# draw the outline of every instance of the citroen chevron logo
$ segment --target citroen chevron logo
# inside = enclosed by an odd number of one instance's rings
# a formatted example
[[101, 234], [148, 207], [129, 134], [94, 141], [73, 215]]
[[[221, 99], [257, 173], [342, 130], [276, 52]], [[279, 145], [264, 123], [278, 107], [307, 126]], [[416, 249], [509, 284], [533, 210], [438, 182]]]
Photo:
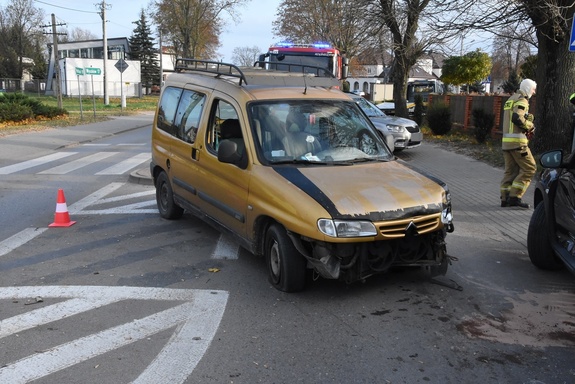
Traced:
[[412, 221], [411, 221], [406, 228], [405, 232], [407, 236], [408, 235], [412, 235], [413, 236], [418, 235], [418, 229], [416, 224]]

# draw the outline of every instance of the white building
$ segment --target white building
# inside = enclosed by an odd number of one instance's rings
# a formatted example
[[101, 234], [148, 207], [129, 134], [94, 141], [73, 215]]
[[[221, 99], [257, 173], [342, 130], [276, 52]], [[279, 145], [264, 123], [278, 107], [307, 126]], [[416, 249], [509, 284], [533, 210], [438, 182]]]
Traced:
[[[141, 95], [140, 85], [141, 81], [141, 69], [139, 61], [124, 60], [129, 52], [129, 43], [127, 38], [107, 38], [107, 65], [104, 72], [103, 39], [70, 42], [64, 43], [58, 43], [58, 51], [60, 74], [60, 83], [63, 96], [78, 96], [78, 91], [82, 91], [82, 95], [92, 96], [92, 90], [96, 96], [103, 96], [103, 81], [105, 72], [107, 79], [107, 89], [109, 97], [121, 97], [123, 92], [128, 97]], [[55, 85], [55, 65], [53, 45], [49, 43], [50, 58], [46, 89], [46, 94], [53, 94]], [[124, 72], [120, 72], [116, 66], [121, 59], [128, 64]], [[76, 75], [76, 68], [83, 69], [83, 75]], [[94, 68], [90, 71], [95, 75], [86, 75], [86, 68]]]
[[[68, 58], [60, 60], [60, 75], [62, 95], [68, 97], [81, 95], [101, 97], [104, 95], [103, 76], [103, 60], [99, 59]], [[106, 70], [108, 87], [107, 92], [110, 97], [137, 97], [141, 96], [141, 66], [139, 61], [128, 60], [119, 59], [119, 60], [107, 60], [107, 66]], [[120, 60], [124, 63], [123, 67], [118, 64]], [[118, 68], [123, 68], [123, 72]]]

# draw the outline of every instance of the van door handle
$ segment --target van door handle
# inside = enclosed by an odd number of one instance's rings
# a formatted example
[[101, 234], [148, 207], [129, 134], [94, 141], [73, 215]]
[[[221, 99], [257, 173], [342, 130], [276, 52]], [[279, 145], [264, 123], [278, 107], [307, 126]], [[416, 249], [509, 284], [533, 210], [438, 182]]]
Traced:
[[192, 148], [191, 154], [191, 158], [197, 161], [199, 160], [199, 150], [195, 148]]

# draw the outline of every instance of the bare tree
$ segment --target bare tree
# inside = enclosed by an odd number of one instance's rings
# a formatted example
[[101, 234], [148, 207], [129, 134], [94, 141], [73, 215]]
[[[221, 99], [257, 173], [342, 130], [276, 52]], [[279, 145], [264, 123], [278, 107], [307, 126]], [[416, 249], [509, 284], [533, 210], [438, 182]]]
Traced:
[[456, 13], [458, 18], [447, 20], [438, 20], [435, 27], [442, 28], [464, 30], [469, 28], [488, 31], [500, 36], [505, 31], [504, 27], [518, 23], [531, 27], [535, 32], [538, 47], [536, 81], [538, 83], [535, 110], [537, 133], [532, 145], [535, 153], [552, 148], [561, 148], [568, 149], [571, 141], [571, 108], [567, 98], [575, 89], [575, 55], [569, 51], [570, 45], [570, 31], [575, 11], [575, 0], [520, 0], [507, 2], [479, 0], [452, 0], [451, 5], [452, 13]]
[[77, 41], [92, 40], [99, 39], [100, 37], [89, 30], [77, 27], [74, 27], [70, 33], [70, 37], [71, 41]]
[[523, 23], [507, 26], [502, 29], [502, 34], [493, 38], [492, 55], [493, 66], [491, 74], [492, 84], [503, 83], [501, 82], [508, 80], [512, 73], [519, 74], [521, 65], [532, 55], [532, 50], [538, 48], [535, 40], [534, 31]]
[[178, 57], [195, 58], [202, 58], [207, 59], [216, 57], [216, 51], [220, 44], [219, 36], [224, 24], [222, 17], [223, 13], [227, 13], [233, 20], [237, 20], [236, 9], [250, 0], [158, 0], [153, 3], [153, 12], [155, 21], [162, 33], [163, 37], [173, 48]]
[[366, 20], [356, 0], [283, 0], [278, 7], [277, 18], [273, 23], [275, 35], [300, 43], [311, 43], [319, 41], [330, 43], [344, 53], [350, 59], [369, 46], [374, 37], [373, 31], [364, 24]]
[[251, 47], [237, 47], [233, 49], [232, 56], [232, 62], [237, 65], [242, 66], [253, 66], [258, 57], [262, 52], [256, 45]]
[[101, 38], [89, 30], [76, 27], [69, 31], [66, 29], [58, 29], [59, 36], [58, 37], [58, 42], [62, 43], [78, 41], [95, 40]]
[[403, 117], [408, 115], [406, 100], [407, 82], [411, 68], [415, 65], [417, 61], [426, 51], [437, 48], [456, 37], [456, 32], [445, 29], [430, 33], [438, 15], [449, 9], [449, 1], [436, 0], [359, 0], [358, 5], [372, 29], [372, 33], [383, 34], [388, 33], [391, 38], [391, 50], [393, 54], [393, 60], [390, 70], [390, 76], [394, 85], [393, 92], [396, 114]]

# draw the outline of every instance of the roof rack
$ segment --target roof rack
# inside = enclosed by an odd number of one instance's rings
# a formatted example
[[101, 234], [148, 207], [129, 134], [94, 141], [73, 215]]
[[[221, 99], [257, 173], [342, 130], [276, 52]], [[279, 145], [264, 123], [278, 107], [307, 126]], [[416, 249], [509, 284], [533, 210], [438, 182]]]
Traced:
[[[175, 71], [180, 73], [188, 71], [214, 74], [218, 77], [223, 76], [238, 78], [240, 87], [243, 83], [247, 85], [284, 86], [295, 86], [335, 88], [341, 88], [338, 80], [328, 71], [324, 68], [311, 66], [292, 64], [303, 69], [300, 71], [285, 71], [272, 68], [250, 67], [239, 67], [232, 64], [205, 60], [181, 58], [176, 60]], [[318, 75], [319, 71], [323, 71], [324, 76]], [[313, 69], [316, 73], [310, 72], [309, 69]], [[280, 65], [289, 65], [287, 62]], [[260, 62], [255, 63], [257, 66]], [[261, 62], [268, 64], [268, 62]]]
[[240, 68], [232, 64], [206, 60], [184, 58], [176, 59], [175, 70], [176, 72], [191, 71], [196, 71], [215, 74], [218, 76], [229, 76], [241, 79], [239, 85], [241, 86], [242, 81], [247, 84], [246, 78]]

